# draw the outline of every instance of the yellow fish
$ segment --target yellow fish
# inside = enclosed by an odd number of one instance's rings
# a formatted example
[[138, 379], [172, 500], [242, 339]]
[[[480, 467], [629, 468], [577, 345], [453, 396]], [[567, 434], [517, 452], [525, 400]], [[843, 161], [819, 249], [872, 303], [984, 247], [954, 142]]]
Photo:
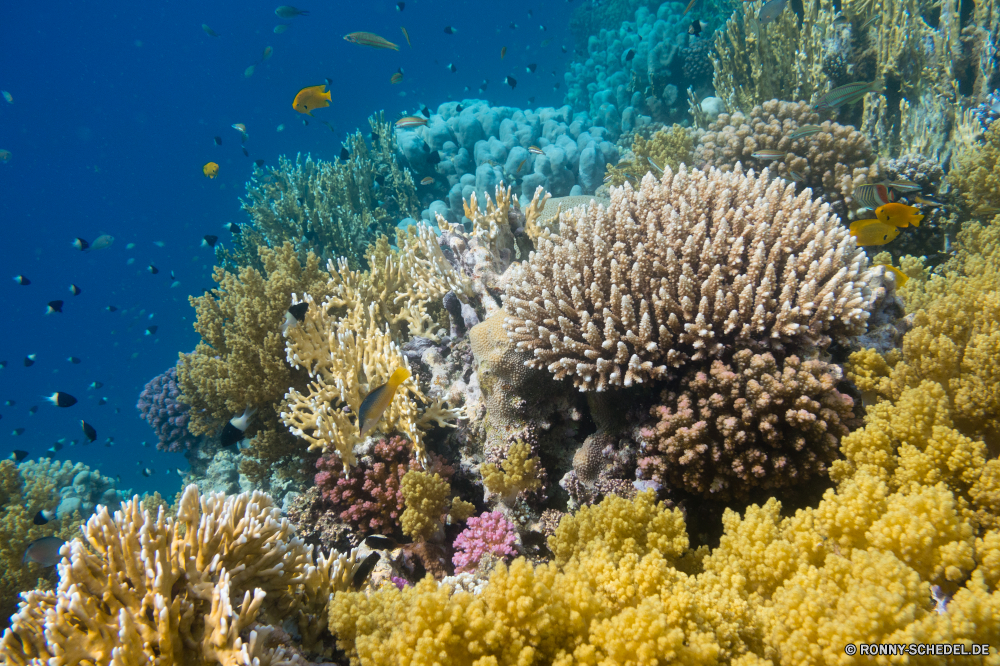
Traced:
[[331, 100], [331, 95], [330, 91], [324, 92], [325, 85], [319, 85], [303, 88], [297, 93], [293, 101], [293, 108], [300, 113], [312, 116], [311, 110], [315, 109], [328, 107]]
[[877, 219], [866, 219], [853, 222], [850, 226], [850, 235], [857, 239], [857, 245], [862, 247], [867, 246], [884, 245], [895, 239], [900, 233], [899, 228], [893, 225], [884, 223]]
[[358, 422], [360, 429], [360, 435], [363, 439], [373, 430], [392, 401], [399, 386], [412, 375], [406, 368], [398, 368], [392, 374], [387, 383], [374, 389], [365, 397], [358, 410]]
[[207, 162], [203, 167], [203, 172], [206, 177], [213, 179], [218, 175], [219, 169], [219, 165], [214, 162]]
[[875, 212], [877, 219], [884, 223], [903, 228], [908, 227], [910, 223], [917, 227], [924, 216], [919, 214], [919, 209], [896, 202], [883, 205], [877, 208]]
[[909, 279], [907, 275], [898, 269], [888, 264], [878, 264], [875, 266], [880, 266], [894, 274], [896, 285], [900, 287], [904, 286]]

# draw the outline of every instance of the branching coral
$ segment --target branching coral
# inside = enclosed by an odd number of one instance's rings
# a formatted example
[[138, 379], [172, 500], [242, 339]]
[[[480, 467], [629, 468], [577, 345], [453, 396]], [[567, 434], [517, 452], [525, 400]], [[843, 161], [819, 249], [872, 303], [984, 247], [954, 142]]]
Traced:
[[517, 535], [514, 525], [499, 512], [488, 512], [476, 517], [469, 517], [467, 527], [459, 534], [454, 543], [455, 554], [452, 559], [457, 572], [475, 570], [482, 558], [487, 555], [503, 558], [514, 555]]
[[540, 459], [532, 454], [531, 446], [525, 442], [516, 442], [508, 448], [507, 455], [499, 466], [492, 463], [484, 463], [480, 468], [483, 484], [490, 493], [499, 495], [506, 502], [510, 502], [521, 492], [530, 492], [540, 489], [542, 484], [539, 478], [540, 464]]
[[400, 520], [403, 533], [419, 541], [431, 539], [442, 527], [442, 516], [446, 513], [449, 506], [450, 485], [439, 475], [411, 469], [402, 477], [401, 492], [404, 498], [405, 508]]
[[[786, 102], [771, 100], [754, 107], [746, 113], [721, 114], [702, 137], [695, 151], [695, 163], [701, 166], [714, 166], [722, 170], [730, 170], [738, 161], [746, 166], [767, 166], [769, 172], [811, 188], [816, 195], [822, 195], [830, 204], [841, 204], [842, 213], [854, 208], [852, 194], [857, 186], [866, 183], [875, 172], [870, 168], [876, 159], [869, 140], [853, 127], [829, 121], [820, 122], [819, 114], [807, 102]], [[789, 136], [801, 127], [819, 123], [821, 131], [794, 140]], [[752, 156], [761, 150], [777, 150], [783, 154], [779, 159], [759, 159]]]
[[404, 217], [418, 217], [419, 205], [412, 175], [398, 164], [395, 132], [381, 113], [369, 119], [373, 139], [370, 147], [359, 131], [347, 138], [348, 160], [328, 162], [299, 155], [293, 162], [282, 155], [275, 169], [257, 169], [247, 187], [247, 199], [243, 201], [243, 207], [250, 217], [250, 223], [242, 226], [240, 234], [234, 236], [235, 250], [231, 253], [220, 248], [218, 252], [222, 265], [263, 267], [258, 259], [257, 250], [262, 247], [278, 248], [286, 242], [292, 243], [300, 261], [304, 263], [310, 251], [323, 259], [345, 258], [351, 268], [362, 268], [367, 247]]
[[762, 350], [828, 344], [829, 339], [862, 333], [868, 314], [867, 259], [825, 204], [812, 200], [806, 191], [796, 196], [792, 185], [745, 173], [738, 167], [731, 172], [667, 171], [659, 182], [647, 174], [638, 193], [628, 185], [615, 190], [608, 209], [592, 204], [564, 214], [559, 236], [543, 238], [527, 263], [512, 267], [505, 298], [505, 329], [518, 348], [533, 353], [530, 366], [547, 369], [558, 379], [569, 378], [580, 390], [603, 390], [664, 378], [690, 361], [715, 358], [738, 346]]
[[840, 437], [848, 433], [845, 423], [853, 418], [853, 400], [835, 389], [841, 377], [840, 367], [817, 360], [801, 361], [797, 356], [789, 356], [779, 365], [771, 354], [756, 355], [747, 350], [736, 352], [731, 365], [715, 360], [709, 372], [688, 373], [682, 381], [680, 394], [665, 391], [661, 397], [666, 403], [650, 410], [659, 421], [641, 431], [645, 441], [638, 465], [643, 477], [676, 488], [714, 498], [745, 497], [752, 488], [770, 489], [801, 484], [813, 478], [823, 476], [836, 456]]
[[83, 537], [68, 544], [59, 570], [60, 582], [56, 591], [30, 591], [3, 638], [0, 655], [7, 664], [26, 665], [34, 659], [63, 659], [70, 663], [120, 664], [159, 661], [166, 663], [256, 663], [277, 665], [304, 663], [297, 654], [274, 642], [279, 633], [272, 625], [288, 620], [297, 626], [307, 649], [324, 651], [319, 639], [326, 617], [327, 592], [350, 587], [356, 555], [313, 558], [312, 549], [301, 543], [266, 495], [258, 493], [227, 497], [220, 495], [199, 496], [195, 486], [189, 486], [180, 501], [176, 519], [141, 511], [138, 498], [125, 503], [112, 516], [104, 507], [86, 523]]
[[1000, 125], [993, 124], [985, 134], [983, 142], [964, 146], [954, 158], [955, 165], [948, 175], [949, 182], [959, 190], [966, 204], [972, 209], [1000, 209]]
[[[262, 450], [252, 478], [258, 483], [266, 483], [278, 462], [301, 451], [277, 421], [281, 402], [289, 387], [305, 385], [306, 374], [287, 365], [281, 326], [294, 293], [311, 292], [321, 299], [326, 293], [329, 276], [319, 268], [319, 258], [311, 254], [300, 264], [292, 244], [287, 243], [276, 250], [261, 248], [260, 258], [265, 270], [245, 267], [236, 274], [217, 267], [214, 275], [218, 288], [202, 296], [189, 298], [197, 313], [195, 329], [203, 338], [192, 354], [180, 354], [177, 374], [182, 393], [181, 400], [191, 406], [189, 429], [193, 434], [213, 436], [232, 418], [251, 406], [258, 410], [247, 431], [247, 437], [259, 436], [260, 441], [280, 440], [278, 445]], [[249, 452], [252, 460], [259, 454], [255, 445]]]

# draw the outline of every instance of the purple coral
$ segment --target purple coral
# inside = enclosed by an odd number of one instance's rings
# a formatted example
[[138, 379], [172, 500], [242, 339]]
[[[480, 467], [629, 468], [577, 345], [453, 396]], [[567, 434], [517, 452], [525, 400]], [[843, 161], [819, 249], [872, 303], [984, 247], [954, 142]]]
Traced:
[[483, 556], [489, 554], [504, 558], [515, 554], [516, 532], [513, 524], [497, 511], [485, 513], [478, 517], [470, 517], [467, 522], [467, 527], [458, 536], [453, 545], [456, 552], [453, 557], [456, 573], [475, 570]]
[[188, 431], [189, 415], [189, 405], [180, 401], [180, 390], [177, 383], [176, 369], [172, 367], [164, 373], [155, 377], [146, 384], [139, 398], [137, 406], [142, 418], [148, 422], [157, 433], [159, 440], [157, 448], [168, 451], [177, 451], [190, 448], [199, 444], [200, 438]]

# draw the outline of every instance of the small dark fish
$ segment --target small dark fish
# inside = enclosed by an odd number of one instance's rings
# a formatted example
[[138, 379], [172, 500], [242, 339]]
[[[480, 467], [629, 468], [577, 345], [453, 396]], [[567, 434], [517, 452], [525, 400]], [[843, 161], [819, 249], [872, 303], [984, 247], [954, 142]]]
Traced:
[[265, 160], [261, 159], [258, 159], [254, 161], [255, 166], [262, 169], [265, 163]]
[[77, 285], [73, 284], [71, 284], [69, 288], [69, 290], [74, 296], [78, 295], [83, 291]]
[[22, 435], [25, 431], [25, 428], [21, 427], [20, 428], [16, 428], [11, 432], [12, 436], [18, 436]]
[[512, 89], [516, 88], [517, 82], [515, 78], [509, 75], [505, 78], [504, 82], [505, 84], [510, 86]]
[[107, 312], [114, 312], [118, 310], [117, 306], [110, 305], [105, 308]]
[[7, 361], [0, 361], [0, 369], [3, 369], [7, 367]]
[[689, 27], [688, 33], [692, 35], [697, 36], [701, 34], [703, 27], [699, 20], [695, 19]]
[[630, 48], [625, 54], [624, 58], [625, 62], [629, 62], [633, 60], [636, 54], [635, 49]]
[[142, 476], [147, 477], [147, 478], [153, 475], [154, 471], [146, 466], [141, 472]]
[[452, 63], [449, 63], [446, 68], [451, 72], [454, 73], [457, 71], [457, 67]]
[[107, 398], [105, 397], [101, 397], [103, 398], [100, 398], [97, 404], [100, 406], [107, 404]]
[[[457, 112], [461, 113], [463, 111], [464, 107], [464, 105], [460, 104], [459, 103], [456, 107]], [[487, 81], [484, 81], [484, 87], [486, 82]]]
[[560, 84], [561, 83], [557, 82], [554, 85], [553, 90], [557, 90], [560, 88]]
[[280, 6], [275, 9], [275, 14], [281, 18], [289, 19], [294, 17], [308, 15], [308, 10], [300, 10], [292, 6]]
[[428, 118], [430, 118], [431, 114], [430, 110], [426, 105], [422, 105], [420, 111], [421, 114]]
[[349, 159], [350, 158], [350, 154], [346, 147], [342, 147], [342, 149], [340, 155], [340, 159], [345, 161]]
[[536, 63], [532, 63], [526, 66], [526, 71], [529, 73], [533, 73], [536, 71], [537, 65]]
[[93, 381], [89, 386], [90, 389], [99, 389], [103, 387], [103, 383], [98, 381]]
[[223, 228], [229, 231], [234, 234], [238, 234], [242, 233], [241, 227], [236, 223], [231, 222], [224, 225], [223, 224]]
[[568, 50], [566, 46], [565, 45], [561, 46], [562, 53], [568, 53]]
[[509, 25], [510, 29], [515, 30], [513, 29], [517, 29], [518, 26], [517, 25], [515, 22], [511, 22]]
[[46, 398], [52, 405], [65, 408], [66, 407], [70, 407], [77, 403], [77, 399], [68, 393], [56, 392]]
[[47, 307], [46, 314], [62, 313], [62, 307], [64, 302], [61, 300], [56, 300], [48, 302]]
[[73, 364], [77, 364], [81, 363], [81, 359], [77, 357], [71, 356], [67, 357], [67, 361]]
[[214, 247], [217, 241], [218, 241], [218, 237], [214, 235], [205, 235], [201, 243], [202, 247]]
[[35, 363], [37, 355], [35, 354], [30, 354], [25, 357], [24, 362], [24, 367], [31, 367]]
[[16, 405], [16, 401], [14, 400], [7, 400], [6, 402], [5, 400], [5, 405], [9, 407], [12, 406]]
[[535, 97], [533, 96], [528, 98], [528, 102], [529, 104], [533, 104], [535, 100]]
[[34, 415], [38, 410], [38, 406], [36, 405], [31, 406], [28, 411], [29, 415]]
[[150, 264], [147, 268], [148, 272], [155, 275], [155, 274], [159, 273], [159, 269], [152, 264]]
[[60, 550], [66, 542], [61, 538], [53, 536], [47, 536], [33, 541], [26, 547], [23, 558], [23, 563], [35, 563], [45, 567], [51, 567], [58, 563], [60, 559]]
[[29, 455], [28, 451], [20, 450], [14, 450], [9, 458], [16, 463], [18, 463], [26, 459]]
[[[484, 79], [479, 89], [480, 94], [481, 93], [485, 91], [487, 87], [489, 82], [488, 79]], [[458, 105], [458, 111], [461, 112], [462, 108], [461, 109], [462, 105]]]
[[391, 537], [382, 535], [370, 535], [365, 538], [365, 544], [370, 548], [377, 550], [392, 550], [398, 547], [397, 541]]
[[449, 35], [458, 33], [457, 32], [457, 30], [451, 26], [447, 26], [444, 28], [444, 32]]
[[81, 427], [87, 439], [91, 443], [95, 441], [97, 437], [97, 433], [95, 428], [83, 420], [80, 420]]
[[403, 11], [405, 7], [405, 2], [397, 2], [396, 5], [396, 10], [399, 12]]
[[249, 426], [250, 420], [256, 412], [256, 408], [248, 407], [241, 416], [235, 416], [227, 422], [220, 435], [220, 442], [222, 446], [229, 446], [235, 444], [243, 439], [246, 430]]
[[145, 335], [150, 336], [150, 335], [154, 335], [157, 331], [158, 330], [158, 326], [154, 325], [149, 327], [145, 330]]
[[218, 145], [222, 145], [222, 138], [219, 136], [215, 136], [214, 139], [215, 144]]
[[63, 446], [61, 442], [56, 442], [53, 446], [48, 448], [47, 451], [51, 453], [56, 453], [63, 449]]
[[380, 187], [385, 185], [385, 176], [381, 174], [377, 174], [374, 178], [375, 181]]
[[51, 511], [47, 511], [43, 509], [38, 511], [35, 515], [33, 519], [33, 524], [38, 525], [44, 525], [46, 524], [55, 518], [55, 513]]
[[380, 553], [372, 551], [358, 567], [353, 574], [352, 585], [355, 590], [359, 590], [363, 587], [369, 576], [379, 561], [381, 557]]
[[208, 35], [212, 37], [220, 37], [211, 27], [206, 24], [202, 24], [201, 27], [204, 32]]
[[282, 332], [285, 332], [289, 327], [294, 325], [295, 323], [303, 321], [309, 306], [308, 302], [303, 302], [290, 306], [286, 312], [284, 321], [281, 328]]
[[429, 165], [436, 165], [442, 161], [442, 157], [440, 151], [432, 151], [428, 156], [427, 160]]
[[83, 239], [78, 237], [73, 240], [71, 244], [78, 250], [83, 251], [89, 248], [89, 242]]
[[245, 156], [248, 157], [249, 157], [249, 155], [248, 150], [244, 147], [242, 147], [242, 151]]
[[547, 31], [547, 30], [546, 26], [540, 24], [539, 26], [539, 30], [542, 31]]
[[12, 279], [18, 284], [24, 286], [30, 285], [31, 281], [26, 277], [22, 275], [17, 275]]

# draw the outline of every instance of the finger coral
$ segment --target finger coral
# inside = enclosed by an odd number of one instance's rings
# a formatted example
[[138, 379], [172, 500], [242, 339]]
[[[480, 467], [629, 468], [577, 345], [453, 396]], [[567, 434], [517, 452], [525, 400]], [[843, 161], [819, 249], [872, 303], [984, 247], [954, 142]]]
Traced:
[[543, 237], [527, 262], [512, 267], [505, 294], [505, 329], [518, 348], [531, 353], [530, 366], [549, 370], [557, 379], [568, 379], [581, 390], [604, 390], [666, 378], [689, 362], [716, 358], [738, 346], [765, 351], [828, 344], [830, 339], [863, 333], [868, 314], [868, 259], [828, 208], [805, 192], [795, 195], [793, 185], [744, 172], [738, 165], [733, 171], [666, 171], [660, 181], [647, 174], [637, 192], [628, 185], [614, 190], [610, 206], [579, 207], [564, 215], [558, 236]]
[[779, 364], [771, 353], [756, 355], [747, 349], [736, 352], [730, 365], [716, 359], [708, 372], [689, 373], [682, 379], [680, 393], [664, 391], [660, 398], [665, 403], [652, 408], [651, 413], [658, 421], [640, 431], [644, 439], [639, 461], [640, 478], [652, 479], [664, 485], [713, 498], [745, 497], [752, 488], [772, 489], [800, 484], [825, 475], [831, 462], [837, 458], [839, 439], [848, 433], [845, 423], [853, 418], [853, 400], [836, 389], [841, 377], [840, 367], [817, 360], [803, 361], [792, 355]]
[[188, 431], [187, 425], [190, 418], [188, 405], [179, 400], [180, 392], [177, 382], [176, 368], [172, 367], [162, 374], [155, 377], [146, 384], [136, 406], [142, 418], [148, 422], [158, 436], [157, 448], [166, 451], [179, 451], [188, 449], [198, 444], [199, 438]]
[[402, 532], [416, 540], [428, 540], [442, 527], [442, 519], [449, 505], [450, 485], [438, 474], [433, 474], [417, 470], [408, 470], [402, 479], [401, 490], [406, 508], [401, 517]]
[[499, 512], [488, 512], [478, 516], [468, 517], [467, 526], [456, 538], [453, 546], [456, 552], [452, 559], [457, 572], [474, 571], [483, 557], [488, 554], [502, 558], [514, 555], [517, 535], [514, 525]]
[[226, 497], [220, 494], [200, 497], [194, 486], [189, 486], [180, 500], [176, 518], [167, 518], [161, 508], [156, 516], [141, 510], [138, 498], [126, 502], [112, 515], [103, 507], [85, 525], [82, 538], [65, 545], [56, 590], [28, 592], [0, 644], [0, 656], [6, 664], [26, 665], [36, 659], [65, 659], [67, 663], [130, 664], [159, 662], [180, 664], [219, 663], [305, 664], [298, 654], [277, 642], [277, 627], [286, 620], [297, 626], [308, 649], [323, 649], [317, 640], [326, 620], [326, 596], [330, 590], [350, 588], [356, 557], [314, 557], [266, 495], [257, 493]]

